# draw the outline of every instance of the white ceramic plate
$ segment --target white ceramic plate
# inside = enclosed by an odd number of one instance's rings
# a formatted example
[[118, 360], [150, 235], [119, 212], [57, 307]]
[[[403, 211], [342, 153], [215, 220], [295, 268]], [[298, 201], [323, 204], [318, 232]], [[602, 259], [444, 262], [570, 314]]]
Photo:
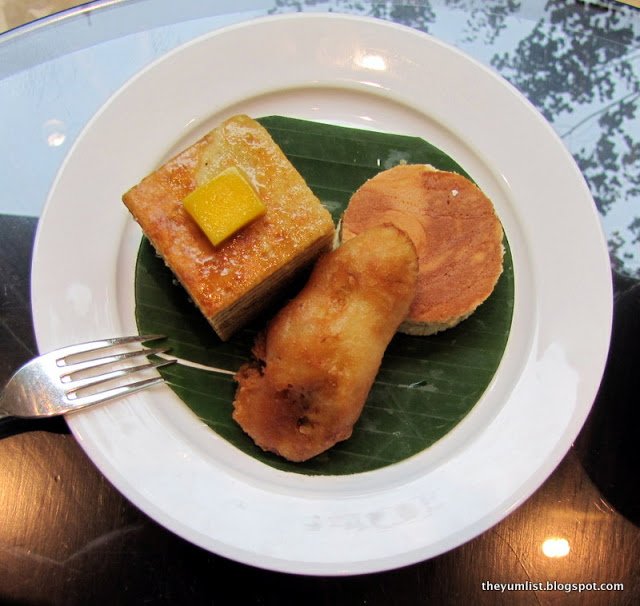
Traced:
[[413, 563], [442, 553], [489, 529], [535, 491], [563, 457], [588, 413], [603, 371], [609, 340], [612, 298], [608, 257], [592, 199], [575, 164], [547, 123], [511, 86], [472, 59], [424, 34], [380, 21], [334, 15], [293, 15], [263, 19], [217, 31], [170, 53], [129, 81], [96, 115], [69, 154], [53, 186], [38, 231], [33, 268], [33, 313], [39, 347], [43, 352], [73, 342], [134, 332], [133, 271], [140, 234], [120, 201], [122, 193], [166, 159], [232, 113], [279, 114], [421, 136], [440, 147], [462, 164], [494, 201], [513, 250], [516, 293], [512, 332], [498, 373], [472, 412], [447, 437], [414, 458], [378, 471], [342, 477], [308, 477], [272, 470], [238, 451], [198, 421], [169, 388], [162, 386], [116, 403], [69, 417], [69, 424], [78, 441], [105, 476], [134, 504], [179, 536], [223, 556], [268, 569], [309, 574], [347, 574], [379, 571]]

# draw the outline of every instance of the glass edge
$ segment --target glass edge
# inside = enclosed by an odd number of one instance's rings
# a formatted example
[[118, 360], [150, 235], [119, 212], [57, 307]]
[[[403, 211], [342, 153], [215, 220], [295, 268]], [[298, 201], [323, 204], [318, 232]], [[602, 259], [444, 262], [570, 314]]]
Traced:
[[133, 0], [89, 0], [89, 1], [74, 7], [55, 12], [21, 25], [19, 25], [0, 33], [0, 44], [18, 37], [31, 34], [51, 25], [64, 22], [75, 19], [82, 15], [110, 6], [125, 3], [131, 3]]
[[214, 4], [197, 0], [183, 0], [179, 3], [168, 0], [94, 0], [80, 5], [36, 20], [9, 30], [0, 34], [0, 79], [4, 78], [55, 58], [103, 42], [153, 28], [197, 19], [271, 8], [275, 2], [268, 0], [217, 0]]

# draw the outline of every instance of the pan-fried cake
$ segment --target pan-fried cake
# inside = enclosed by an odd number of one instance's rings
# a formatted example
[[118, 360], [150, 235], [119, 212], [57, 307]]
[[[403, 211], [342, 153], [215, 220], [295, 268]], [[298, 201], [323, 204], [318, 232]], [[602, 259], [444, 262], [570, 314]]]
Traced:
[[[266, 306], [295, 274], [331, 247], [335, 228], [330, 215], [264, 128], [249, 116], [239, 115], [229, 119], [145, 178], [122, 197], [124, 202], [156, 250], [184, 287], [221, 339], [225, 340]], [[265, 213], [215, 247], [184, 208], [182, 202], [187, 195], [230, 167], [236, 167], [246, 176], [266, 207]]]
[[342, 221], [341, 236], [344, 241], [375, 225], [390, 222], [406, 232], [414, 242], [419, 257], [419, 274], [415, 297], [408, 315], [398, 330], [411, 334], [428, 335], [454, 326], [469, 316], [492, 292], [502, 271], [503, 259], [503, 233], [501, 224], [488, 197], [470, 180], [456, 173], [437, 170], [427, 164], [405, 164], [383, 171], [363, 184], [352, 196]]
[[274, 452], [292, 461], [305, 461], [351, 436], [353, 427], [360, 415], [382, 360], [383, 353], [401, 321], [405, 318], [414, 295], [418, 267], [415, 248], [407, 235], [390, 224], [368, 229], [321, 258], [315, 266], [308, 282], [301, 292], [279, 312], [256, 343], [254, 351], [257, 360], [242, 367], [235, 376], [239, 385], [236, 394], [233, 417], [262, 449]]

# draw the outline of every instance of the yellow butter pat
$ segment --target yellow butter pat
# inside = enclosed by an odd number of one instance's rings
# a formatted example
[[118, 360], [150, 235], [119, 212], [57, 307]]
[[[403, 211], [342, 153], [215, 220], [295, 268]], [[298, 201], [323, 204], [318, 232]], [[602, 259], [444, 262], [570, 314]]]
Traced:
[[217, 175], [206, 183], [198, 187], [183, 200], [184, 207], [215, 246], [219, 244], [258, 217], [265, 213], [266, 207], [252, 186], [237, 167], [230, 167]]

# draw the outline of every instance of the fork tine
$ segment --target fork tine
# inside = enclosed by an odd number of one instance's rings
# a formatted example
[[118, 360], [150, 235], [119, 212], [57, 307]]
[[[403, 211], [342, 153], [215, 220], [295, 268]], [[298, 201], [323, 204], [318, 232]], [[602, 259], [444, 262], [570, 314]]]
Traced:
[[116, 354], [111, 354], [97, 358], [92, 358], [88, 360], [63, 365], [60, 367], [68, 371], [60, 377], [63, 381], [69, 378], [74, 374], [88, 369], [97, 368], [135, 357], [148, 356], [155, 354], [164, 353], [170, 349], [166, 347], [164, 348], [143, 348], [139, 350], [124, 352]]
[[78, 354], [87, 353], [93, 350], [99, 350], [126, 344], [137, 343], [143, 343], [149, 341], [165, 338], [163, 335], [150, 334], [152, 335], [142, 335], [123, 337], [118, 337], [98, 340], [72, 345], [55, 350], [56, 359], [63, 359]]
[[71, 388], [66, 392], [66, 396], [70, 399], [78, 399], [72, 395], [80, 390], [92, 387], [97, 387], [113, 380], [117, 378], [122, 377], [145, 370], [158, 368], [170, 365], [176, 362], [175, 358], [168, 360], [162, 360], [154, 361], [132, 367], [114, 370], [110, 372], [81, 379], [75, 379], [65, 384]]
[[68, 401], [75, 406], [70, 412], [84, 408], [91, 405], [106, 402], [123, 396], [132, 394], [154, 385], [162, 383], [165, 380], [161, 377], [156, 377], [138, 381], [122, 386], [117, 387], [98, 393], [79, 397]]

